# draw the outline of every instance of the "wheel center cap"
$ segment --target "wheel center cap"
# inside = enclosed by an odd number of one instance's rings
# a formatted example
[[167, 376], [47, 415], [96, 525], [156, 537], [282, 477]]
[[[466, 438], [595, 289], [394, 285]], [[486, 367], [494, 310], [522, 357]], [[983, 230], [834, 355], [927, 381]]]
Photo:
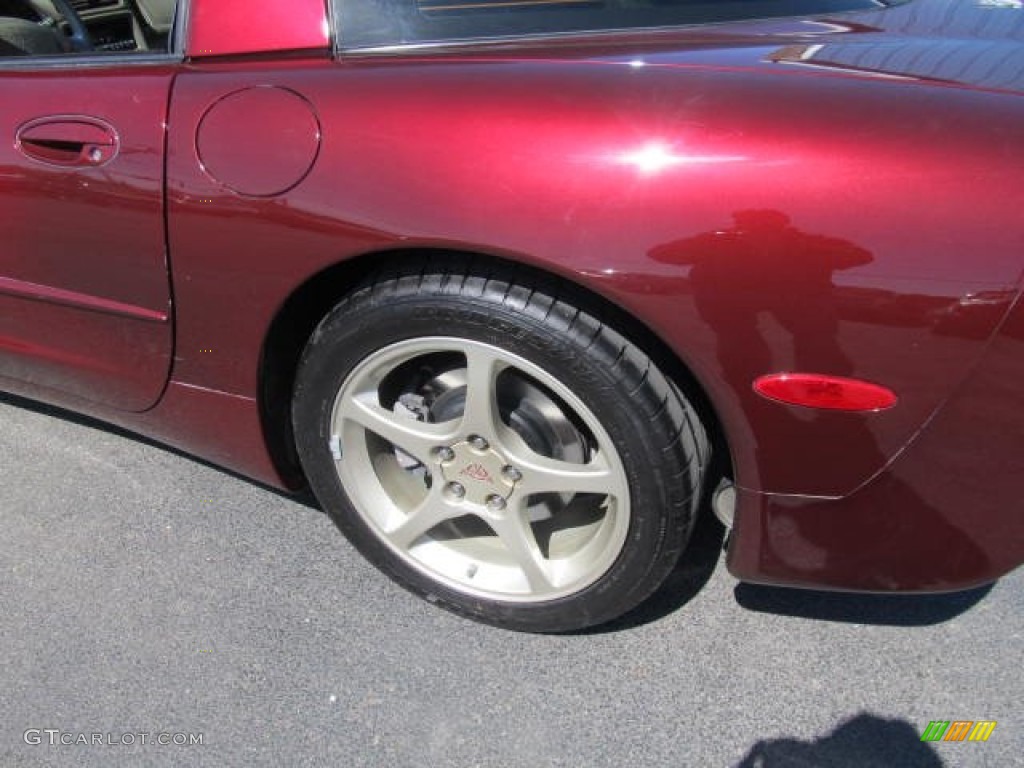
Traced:
[[507, 463], [497, 452], [490, 448], [481, 451], [466, 441], [450, 447], [455, 456], [451, 460], [441, 463], [441, 472], [446, 482], [460, 484], [465, 490], [465, 501], [476, 505], [486, 505], [489, 499], [495, 496], [508, 500], [515, 488], [515, 482], [510, 479], [505, 472]]

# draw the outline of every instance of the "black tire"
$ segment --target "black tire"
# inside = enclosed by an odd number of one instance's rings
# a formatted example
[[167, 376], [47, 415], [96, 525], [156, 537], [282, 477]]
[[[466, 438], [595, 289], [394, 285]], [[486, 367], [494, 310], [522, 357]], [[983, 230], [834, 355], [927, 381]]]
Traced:
[[[691, 534], [709, 454], [706, 432], [685, 398], [638, 347], [573, 303], [501, 270], [482, 275], [439, 264], [414, 273], [383, 273], [365, 282], [336, 306], [318, 326], [303, 353], [294, 390], [293, 415], [298, 452], [312, 489], [350, 541], [374, 564], [404, 587], [458, 614], [509, 629], [540, 632], [570, 631], [610, 621], [643, 602], [672, 571]], [[426, 457], [422, 432], [471, 423], [469, 413], [489, 414], [501, 421], [484, 441], [462, 432]], [[403, 544], [402, 526], [423, 510], [437, 510], [459, 504], [459, 514]], [[592, 493], [552, 492], [528, 493], [566, 476], [574, 487], [576, 467], [601, 473]], [[367, 402], [402, 432], [393, 444], [365, 423], [356, 401]], [[486, 388], [468, 383], [477, 358], [490, 365]], [[467, 406], [468, 392], [488, 392], [487, 398]], [[521, 458], [531, 469], [523, 472], [507, 467]], [[565, 560], [555, 560], [555, 538], [565, 549]], [[550, 465], [555, 480], [544, 474], [546, 457], [560, 463]], [[522, 531], [529, 549], [518, 551]]]

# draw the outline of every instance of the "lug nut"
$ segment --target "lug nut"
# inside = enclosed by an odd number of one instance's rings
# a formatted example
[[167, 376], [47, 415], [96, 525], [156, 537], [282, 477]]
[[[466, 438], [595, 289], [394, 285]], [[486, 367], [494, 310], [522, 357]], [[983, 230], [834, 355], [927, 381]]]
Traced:
[[446, 485], [445, 491], [452, 498], [461, 500], [465, 497], [466, 493], [465, 487], [459, 483], [455, 482], [451, 482]]
[[455, 459], [455, 451], [449, 447], [443, 446], [445, 447], [439, 447], [434, 450], [434, 454], [437, 461], [441, 463], [446, 463]]
[[487, 440], [480, 436], [474, 435], [469, 438], [469, 442], [473, 449], [483, 452], [488, 450], [490, 446]]
[[506, 509], [507, 503], [505, 499], [497, 494], [488, 496], [486, 503], [487, 509], [493, 512], [500, 512]]
[[522, 472], [515, 467], [511, 466], [505, 466], [502, 471], [502, 473], [505, 479], [512, 483], [516, 483], [523, 479]]

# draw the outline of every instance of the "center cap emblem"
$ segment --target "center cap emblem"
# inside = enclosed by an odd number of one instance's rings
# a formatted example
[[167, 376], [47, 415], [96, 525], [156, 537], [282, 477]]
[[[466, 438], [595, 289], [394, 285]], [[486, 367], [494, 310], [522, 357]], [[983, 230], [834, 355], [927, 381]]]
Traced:
[[484, 466], [479, 463], [471, 463], [459, 472], [460, 476], [469, 477], [476, 480], [489, 483], [493, 482], [493, 478]]
[[472, 504], [484, 506], [495, 496], [507, 501], [515, 489], [518, 478], [506, 472], [507, 463], [500, 454], [490, 447], [482, 450], [473, 446], [468, 440], [451, 446], [450, 455], [446, 460], [441, 462], [440, 471], [445, 482], [458, 484], [464, 492], [459, 500]]

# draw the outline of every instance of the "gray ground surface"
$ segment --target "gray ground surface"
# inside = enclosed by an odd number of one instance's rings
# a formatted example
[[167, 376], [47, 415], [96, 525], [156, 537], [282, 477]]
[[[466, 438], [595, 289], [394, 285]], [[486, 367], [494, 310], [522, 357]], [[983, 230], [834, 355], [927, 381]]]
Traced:
[[[986, 593], [922, 598], [836, 596], [737, 586], [719, 560], [714, 526], [701, 530], [692, 560], [647, 610], [607, 632], [553, 638], [513, 634], [461, 620], [404, 593], [362, 561], [320, 511], [166, 450], [0, 398], [0, 684], [0, 767], [12, 766], [597, 766], [1007, 766], [1023, 764], [1024, 718], [1020, 717], [1023, 573], [1017, 572]], [[920, 730], [935, 719], [991, 719], [999, 722], [988, 744], [922, 744]], [[136, 745], [71, 745], [25, 744], [27, 729], [57, 729], [57, 740], [98, 733], [106, 740], [133, 735]], [[203, 746], [140, 745], [141, 734], [202, 734]]]

